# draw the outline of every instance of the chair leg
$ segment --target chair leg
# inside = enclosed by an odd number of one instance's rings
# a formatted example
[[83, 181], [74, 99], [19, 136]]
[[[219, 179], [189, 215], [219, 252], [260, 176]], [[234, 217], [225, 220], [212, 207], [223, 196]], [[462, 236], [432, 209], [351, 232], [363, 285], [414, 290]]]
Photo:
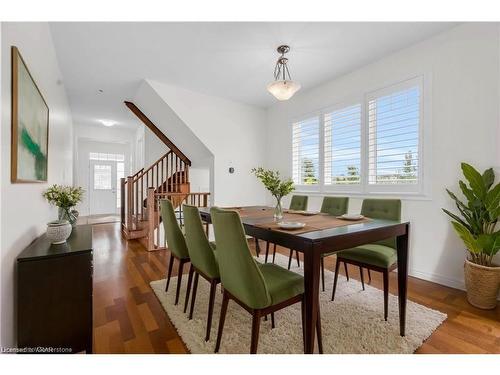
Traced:
[[270, 245], [269, 242], [266, 242], [266, 248], [265, 259], [265, 263], [267, 263], [268, 262], [269, 248]]
[[360, 277], [362, 285], [363, 292], [365, 290], [364, 279], [363, 269], [360, 265], [359, 269], [360, 271]]
[[252, 325], [251, 343], [250, 350], [250, 354], [256, 354], [257, 352], [258, 343], [260, 326], [261, 320], [261, 315], [259, 310], [255, 310], [253, 314]]
[[334, 283], [332, 292], [332, 296], [331, 301], [334, 301], [335, 294], [337, 283], [339, 271], [340, 262], [338, 258], [336, 260], [335, 272], [334, 279]]
[[259, 257], [260, 253], [260, 249], [259, 242], [257, 238], [253, 238], [255, 239], [255, 244], [256, 256]]
[[191, 288], [194, 269], [193, 265], [191, 264], [190, 266], [188, 279], [188, 283], [186, 292], [184, 308], [183, 312], [186, 313], [189, 299]]
[[224, 292], [223, 297], [220, 316], [218, 329], [218, 333], [214, 352], [216, 353], [219, 351], [223, 330], [229, 299], [227, 292]]
[[322, 332], [321, 329], [321, 319], [320, 308], [318, 304], [318, 313], [316, 325], [317, 338], [318, 344], [318, 349], [320, 354], [323, 354]]
[[321, 257], [321, 272], [322, 288], [323, 293], [325, 290], [325, 274], [324, 261], [324, 257]]
[[293, 254], [293, 250], [291, 248], [290, 251], [288, 265], [288, 270], [290, 270], [291, 266], [292, 258]]
[[167, 281], [165, 291], [166, 292], [168, 291], [171, 275], [174, 261], [174, 257], [172, 253], [170, 254], [169, 267], [168, 265]]
[[368, 283], [371, 284], [371, 274], [370, 269], [367, 269], [368, 273], [368, 277], [369, 279]]
[[193, 286], [193, 290], [191, 299], [191, 303], [189, 316], [189, 320], [191, 320], [193, 316], [193, 314], [195, 303], [197, 293], [197, 289], [199, 277], [199, 273], [195, 272]]
[[273, 257], [272, 261], [273, 265], [275, 263], [276, 249], [276, 244], [273, 244]]
[[213, 280], [211, 282], [210, 290], [210, 294], [208, 310], [207, 324], [205, 341], [209, 341], [212, 322], [213, 311], [215, 296], [217, 283]]
[[271, 321], [272, 329], [276, 328], [275, 327], [275, 318], [274, 313], [275, 312], [271, 313]]
[[348, 282], [349, 280], [349, 276], [348, 271], [347, 264], [348, 263], [344, 262], [344, 267], [345, 273], [347, 280]]
[[180, 289], [182, 281], [182, 277], [183, 273], [184, 262], [180, 261], [178, 273], [178, 277], [177, 284], [175, 301], [174, 305], [177, 305], [179, 300]]
[[303, 349], [305, 353], [305, 296], [304, 296], [301, 301], [301, 317], [302, 327]]
[[297, 250], [296, 252], [297, 266], [300, 267], [300, 262], [299, 253]]
[[388, 317], [388, 307], [389, 287], [389, 274], [388, 270], [384, 270], [383, 274], [383, 278], [384, 298], [384, 320], [387, 321]]

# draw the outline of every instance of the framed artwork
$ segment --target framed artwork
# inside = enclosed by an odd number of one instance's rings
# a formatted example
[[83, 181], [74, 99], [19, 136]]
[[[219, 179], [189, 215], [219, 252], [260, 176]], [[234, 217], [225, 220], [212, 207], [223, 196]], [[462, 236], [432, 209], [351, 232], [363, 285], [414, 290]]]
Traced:
[[17, 48], [14, 45], [11, 49], [12, 59], [12, 102], [11, 169], [11, 182], [17, 183], [34, 182], [47, 182], [48, 161], [49, 109], [28, 68]]

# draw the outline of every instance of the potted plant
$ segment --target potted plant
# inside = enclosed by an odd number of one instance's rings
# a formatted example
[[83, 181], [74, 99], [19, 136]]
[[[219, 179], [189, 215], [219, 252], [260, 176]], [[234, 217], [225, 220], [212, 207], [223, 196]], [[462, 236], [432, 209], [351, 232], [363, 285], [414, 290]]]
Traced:
[[461, 168], [467, 183], [460, 179], [459, 186], [465, 199], [463, 202], [454, 193], [447, 189], [446, 190], [455, 203], [460, 214], [455, 214], [445, 209], [442, 210], [453, 219], [452, 224], [455, 230], [466, 246], [468, 253], [464, 266], [465, 274], [465, 281], [468, 302], [477, 307], [484, 309], [492, 309], [496, 307], [500, 283], [500, 266], [493, 264], [493, 258], [500, 249], [500, 231], [496, 228], [500, 212], [500, 183], [494, 185], [495, 176], [492, 168], [488, 169], [482, 174], [470, 165], [462, 162]]
[[280, 221], [283, 217], [283, 212], [281, 200], [295, 189], [293, 182], [290, 178], [282, 180], [279, 172], [280, 171], [266, 170], [261, 167], [257, 168], [253, 168], [252, 171], [258, 179], [262, 182], [265, 187], [276, 199], [276, 204], [274, 216], [275, 220]]
[[84, 191], [81, 187], [64, 186], [55, 184], [47, 189], [43, 194], [49, 203], [57, 206], [59, 210], [58, 212], [59, 220], [68, 220], [72, 226], [75, 226], [78, 216], [78, 212], [74, 208], [82, 199]]

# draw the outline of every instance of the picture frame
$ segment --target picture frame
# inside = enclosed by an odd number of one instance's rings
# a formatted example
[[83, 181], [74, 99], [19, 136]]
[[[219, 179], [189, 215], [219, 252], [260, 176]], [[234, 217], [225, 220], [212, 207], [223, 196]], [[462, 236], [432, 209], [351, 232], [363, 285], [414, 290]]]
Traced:
[[11, 183], [43, 183], [48, 181], [48, 151], [49, 129], [49, 108], [44, 98], [17, 47], [11, 46], [11, 63], [12, 68], [11, 79]]

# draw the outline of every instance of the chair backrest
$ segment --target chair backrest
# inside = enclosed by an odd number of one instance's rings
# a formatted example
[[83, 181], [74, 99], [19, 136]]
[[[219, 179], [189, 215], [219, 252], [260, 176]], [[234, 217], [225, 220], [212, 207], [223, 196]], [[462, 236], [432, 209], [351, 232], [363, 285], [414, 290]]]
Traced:
[[324, 197], [322, 203], [320, 212], [335, 216], [339, 216], [344, 214], [348, 212], [349, 197]]
[[292, 210], [307, 210], [308, 200], [308, 196], [297, 195], [293, 195], [291, 200], [289, 209]]
[[180, 228], [175, 215], [174, 208], [171, 201], [166, 199], [160, 201], [161, 216], [164, 228], [166, 240], [167, 241], [169, 250], [171, 250], [174, 255], [181, 259], [189, 258], [189, 255], [187, 247], [184, 236]]
[[213, 278], [219, 278], [219, 272], [217, 263], [214, 252], [204, 230], [198, 208], [190, 205], [183, 205], [185, 238], [191, 262], [196, 268], [207, 276]]
[[[363, 215], [370, 218], [390, 220], [393, 220], [397, 221], [401, 220], [401, 201], [398, 199], [364, 199], [362, 204], [361, 213]], [[382, 240], [375, 243], [383, 245], [396, 249], [396, 238], [388, 238], [390, 239]]]
[[211, 208], [211, 216], [215, 235], [217, 250], [217, 257], [222, 286], [230, 293], [249, 307], [256, 309], [268, 307], [271, 303], [271, 299], [263, 276], [251, 254], [240, 218], [237, 212], [228, 210], [223, 210], [216, 208]]

